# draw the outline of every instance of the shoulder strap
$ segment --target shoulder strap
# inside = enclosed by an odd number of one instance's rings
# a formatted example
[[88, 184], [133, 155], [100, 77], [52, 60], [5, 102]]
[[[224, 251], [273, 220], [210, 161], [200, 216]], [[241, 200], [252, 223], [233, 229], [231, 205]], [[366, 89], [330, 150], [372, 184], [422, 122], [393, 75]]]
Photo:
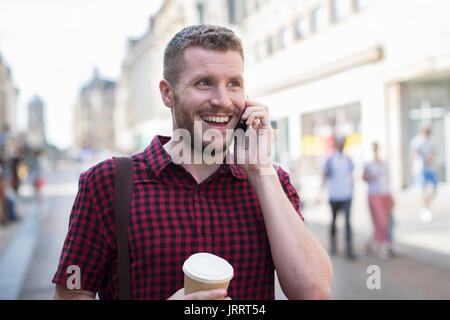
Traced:
[[131, 291], [130, 268], [129, 253], [128, 232], [133, 186], [133, 163], [131, 158], [116, 157], [115, 160], [116, 167], [114, 189], [114, 210], [116, 231], [117, 243], [118, 266], [119, 300], [131, 300]]

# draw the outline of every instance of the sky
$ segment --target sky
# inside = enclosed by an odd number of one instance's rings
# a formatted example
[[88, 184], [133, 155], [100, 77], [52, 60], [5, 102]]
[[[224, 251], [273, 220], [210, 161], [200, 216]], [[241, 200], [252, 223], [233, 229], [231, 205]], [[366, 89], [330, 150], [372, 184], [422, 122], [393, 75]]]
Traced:
[[98, 67], [100, 75], [109, 79], [117, 80], [121, 73], [121, 65], [126, 53], [127, 39], [141, 37], [148, 28], [150, 16], [156, 13], [163, 1], [159, 0], [0, 0], [0, 54], [11, 70], [14, 84], [19, 89], [18, 110], [18, 128], [25, 128], [27, 117], [27, 104], [36, 93], [45, 103], [45, 112], [46, 132], [49, 142], [61, 148], [69, 147], [73, 142], [73, 115], [74, 105], [80, 88], [92, 78], [94, 68]]

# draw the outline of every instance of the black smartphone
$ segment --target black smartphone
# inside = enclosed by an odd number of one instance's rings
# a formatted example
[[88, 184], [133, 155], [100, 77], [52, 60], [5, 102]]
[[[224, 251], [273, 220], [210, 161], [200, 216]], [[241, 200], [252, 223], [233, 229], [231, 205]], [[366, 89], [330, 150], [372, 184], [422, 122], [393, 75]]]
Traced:
[[245, 132], [247, 130], [248, 126], [246, 125], [246, 121], [241, 119], [242, 116], [246, 109], [246, 106], [240, 116], [240, 118], [235, 128], [235, 130], [240, 129], [241, 129]]

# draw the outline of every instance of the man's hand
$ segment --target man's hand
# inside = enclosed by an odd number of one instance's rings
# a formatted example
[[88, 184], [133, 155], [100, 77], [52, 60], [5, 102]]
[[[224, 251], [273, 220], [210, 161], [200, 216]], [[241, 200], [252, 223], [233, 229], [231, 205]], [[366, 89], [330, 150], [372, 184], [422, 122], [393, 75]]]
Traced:
[[217, 300], [222, 299], [227, 300], [231, 300], [231, 298], [226, 296], [227, 292], [227, 291], [223, 289], [205, 290], [196, 292], [186, 295], [184, 293], [184, 288], [182, 288], [179, 290], [174, 294], [170, 297], [169, 296], [168, 300]]
[[91, 291], [83, 290], [68, 289], [67, 286], [60, 284], [56, 284], [53, 299], [56, 300], [93, 300], [95, 299], [96, 293]]
[[235, 160], [240, 167], [245, 170], [248, 175], [257, 174], [276, 174], [271, 161], [271, 153], [272, 131], [269, 118], [268, 107], [257, 102], [246, 99], [246, 109], [241, 118], [242, 120], [246, 121], [246, 125], [250, 127], [246, 133], [246, 141], [242, 143], [235, 143]]

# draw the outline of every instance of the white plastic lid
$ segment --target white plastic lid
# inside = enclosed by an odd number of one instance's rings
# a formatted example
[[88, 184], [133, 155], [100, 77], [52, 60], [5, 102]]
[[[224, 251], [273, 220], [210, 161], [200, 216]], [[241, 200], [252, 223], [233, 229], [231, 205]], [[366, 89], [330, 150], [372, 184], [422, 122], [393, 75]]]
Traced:
[[184, 263], [183, 266], [183, 272], [188, 276], [193, 279], [201, 282], [212, 283], [222, 283], [228, 281], [232, 279], [234, 274], [234, 270], [230, 263], [229, 263], [224, 259], [215, 255], [206, 252], [202, 252], [191, 255]]

